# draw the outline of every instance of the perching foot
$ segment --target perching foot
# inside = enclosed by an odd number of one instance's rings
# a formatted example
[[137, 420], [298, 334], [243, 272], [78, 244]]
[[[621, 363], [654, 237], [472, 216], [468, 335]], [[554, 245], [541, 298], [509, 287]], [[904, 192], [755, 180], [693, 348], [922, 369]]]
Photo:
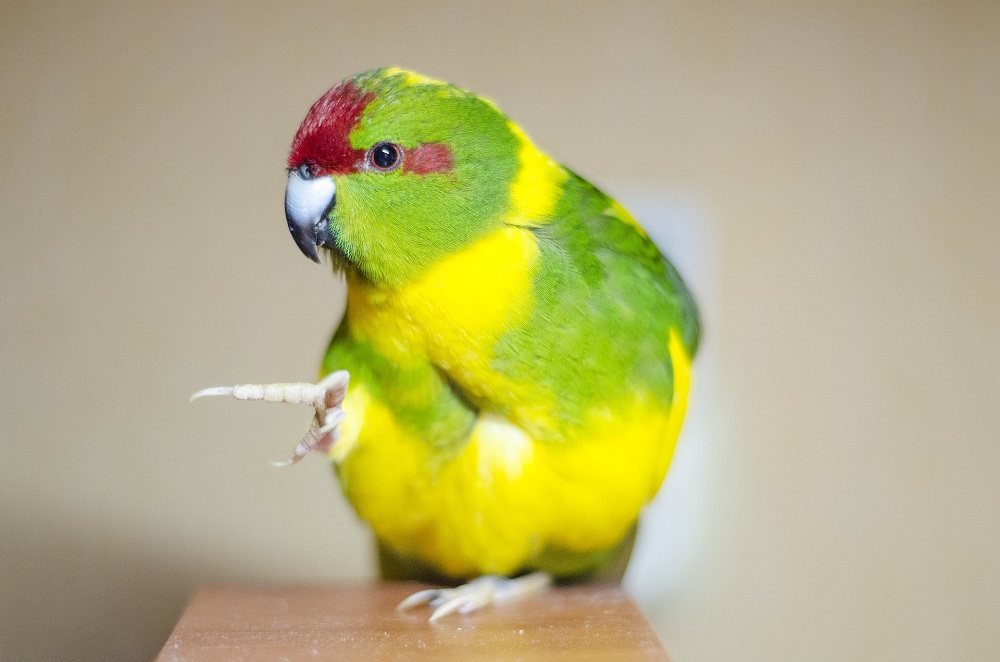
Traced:
[[552, 583], [552, 576], [544, 572], [536, 572], [513, 579], [490, 575], [483, 576], [455, 588], [437, 589], [429, 589], [417, 592], [404, 600], [397, 606], [397, 611], [403, 611], [419, 605], [427, 604], [435, 609], [428, 620], [433, 622], [453, 613], [467, 614], [493, 603], [499, 603], [539, 593], [547, 589]]
[[306, 404], [314, 407], [315, 415], [311, 426], [303, 438], [296, 446], [289, 460], [271, 463], [276, 466], [287, 466], [297, 462], [312, 450], [328, 452], [339, 437], [339, 425], [346, 415], [341, 407], [349, 382], [349, 372], [341, 370], [329, 374], [316, 384], [303, 383], [245, 384], [228, 387], [215, 387], [203, 389], [192, 396], [191, 401], [209, 395], [229, 395], [241, 400], [259, 400], [297, 404]]

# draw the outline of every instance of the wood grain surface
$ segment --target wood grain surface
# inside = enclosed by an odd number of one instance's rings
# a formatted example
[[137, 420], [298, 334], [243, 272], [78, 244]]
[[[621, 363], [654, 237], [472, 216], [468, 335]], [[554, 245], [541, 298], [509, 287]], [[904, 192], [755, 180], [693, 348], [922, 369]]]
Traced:
[[540, 595], [489, 608], [471, 615], [453, 615], [434, 623], [428, 623], [429, 609], [416, 608], [403, 614], [394, 610], [398, 601], [427, 585], [409, 582], [320, 585], [206, 585], [196, 593], [158, 657], [158, 661], [270, 660], [443, 660], [462, 659], [491, 660], [668, 660], [667, 655], [643, 615], [617, 585], [560, 586]]

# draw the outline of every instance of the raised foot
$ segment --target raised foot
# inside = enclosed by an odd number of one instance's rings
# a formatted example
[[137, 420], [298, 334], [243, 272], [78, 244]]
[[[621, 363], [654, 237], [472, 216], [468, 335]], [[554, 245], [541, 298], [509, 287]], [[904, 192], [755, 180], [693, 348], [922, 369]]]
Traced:
[[339, 425], [347, 416], [341, 407], [349, 382], [349, 372], [341, 370], [329, 374], [316, 384], [303, 383], [249, 384], [236, 385], [231, 387], [213, 387], [200, 390], [191, 396], [191, 401], [206, 396], [227, 395], [242, 400], [257, 400], [295, 404], [306, 404], [314, 407], [315, 415], [310, 428], [295, 448], [290, 459], [271, 463], [276, 466], [286, 466], [296, 463], [313, 450], [328, 452], [339, 437]]
[[539, 593], [547, 589], [552, 583], [552, 576], [544, 572], [536, 572], [513, 579], [490, 575], [486, 575], [454, 588], [438, 589], [429, 589], [417, 592], [402, 601], [397, 607], [397, 611], [403, 611], [419, 605], [427, 604], [435, 609], [428, 620], [433, 622], [453, 613], [467, 614], [493, 603], [499, 603]]

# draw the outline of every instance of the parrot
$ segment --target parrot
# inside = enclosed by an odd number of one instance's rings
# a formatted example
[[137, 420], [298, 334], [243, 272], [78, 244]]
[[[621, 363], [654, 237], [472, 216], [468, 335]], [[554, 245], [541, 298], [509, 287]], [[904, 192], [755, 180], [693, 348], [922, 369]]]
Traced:
[[288, 463], [316, 450], [329, 457], [346, 499], [373, 531], [382, 578], [422, 580], [446, 587], [418, 592], [400, 604], [401, 610], [426, 604], [435, 609], [430, 620], [543, 590], [554, 583], [622, 579], [643, 508], [658, 491], [670, 465], [685, 412], [702, 325], [694, 298], [679, 273], [624, 206], [545, 153], [493, 101], [453, 85], [399, 68], [378, 68], [342, 80], [312, 105], [294, 136], [287, 162], [286, 222], [298, 249], [314, 262], [324, 256], [347, 283], [346, 309], [323, 358], [319, 383], [251, 384], [205, 389], [196, 394], [308, 404], [316, 409], [313, 423]]

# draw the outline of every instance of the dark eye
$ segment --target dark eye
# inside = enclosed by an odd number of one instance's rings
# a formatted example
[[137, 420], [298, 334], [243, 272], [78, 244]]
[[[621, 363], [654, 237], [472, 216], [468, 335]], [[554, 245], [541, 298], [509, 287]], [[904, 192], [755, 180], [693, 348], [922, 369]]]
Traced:
[[371, 164], [376, 170], [383, 171], [389, 171], [394, 169], [401, 163], [403, 152], [401, 147], [393, 143], [387, 142], [383, 142], [372, 147], [369, 153], [369, 160]]
[[304, 180], [314, 179], [315, 174], [313, 168], [310, 164], [306, 163], [302, 163], [296, 170], [298, 176]]

